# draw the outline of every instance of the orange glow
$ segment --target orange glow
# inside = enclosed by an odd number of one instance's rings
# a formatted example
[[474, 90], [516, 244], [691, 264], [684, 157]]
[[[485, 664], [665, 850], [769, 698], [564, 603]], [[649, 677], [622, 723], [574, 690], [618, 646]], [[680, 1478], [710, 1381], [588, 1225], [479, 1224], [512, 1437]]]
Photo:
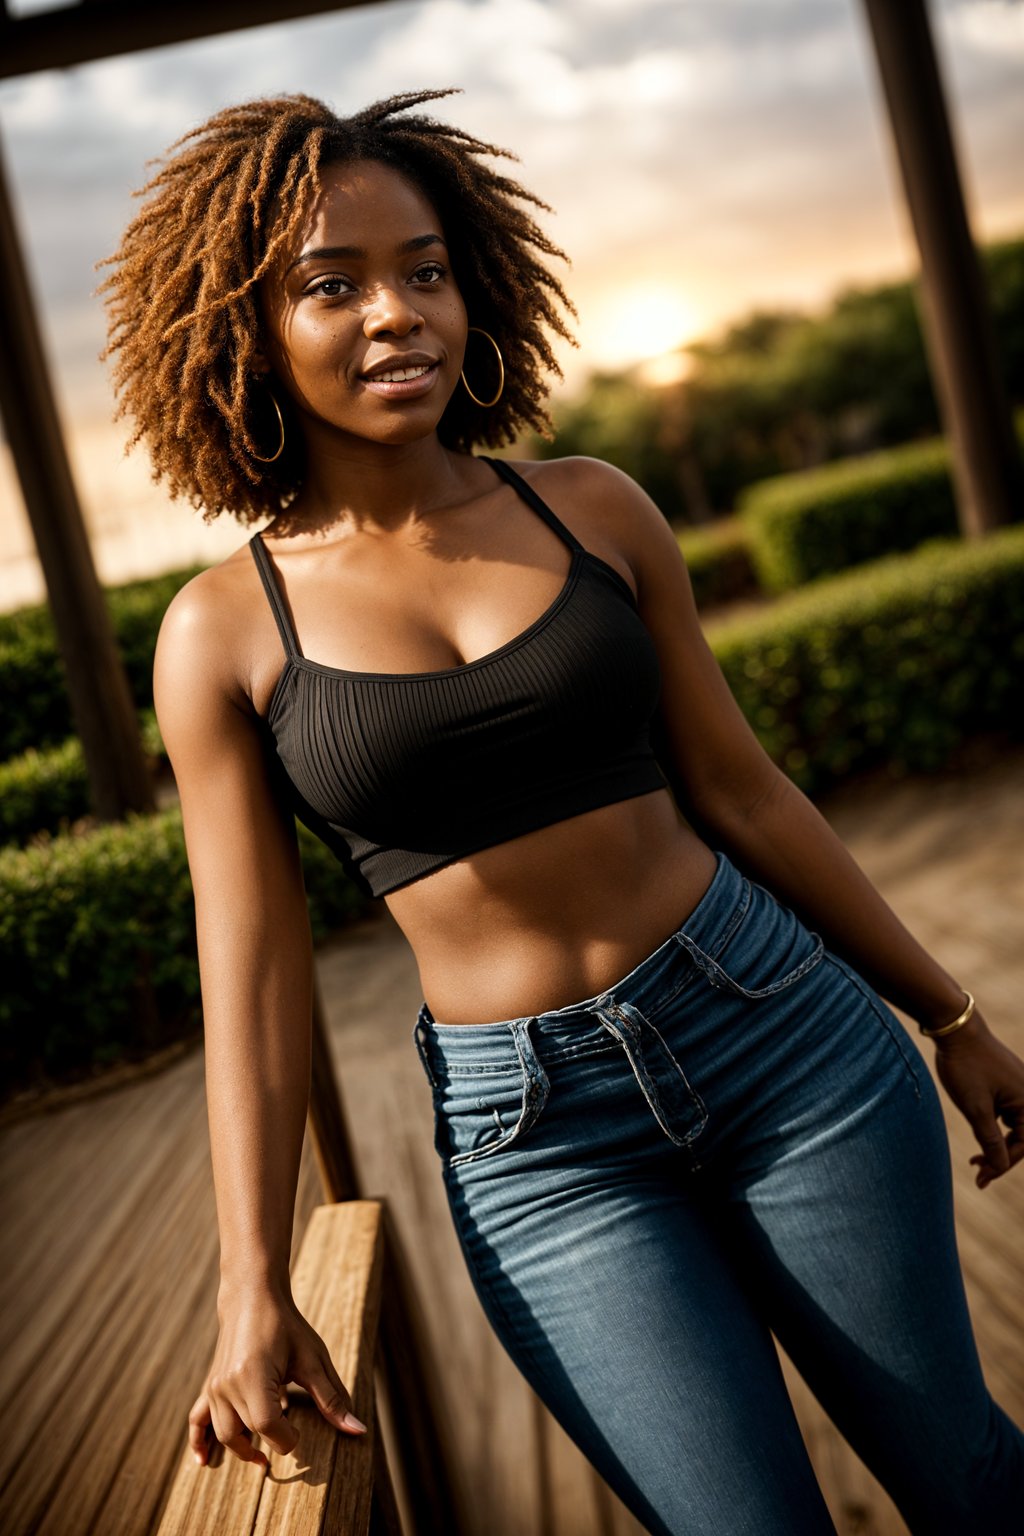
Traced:
[[642, 363], [652, 368], [684, 343], [699, 336], [705, 328], [706, 319], [681, 291], [665, 283], [654, 283], [638, 286], [623, 293], [594, 299], [586, 334], [580, 338], [595, 366], [616, 369]]

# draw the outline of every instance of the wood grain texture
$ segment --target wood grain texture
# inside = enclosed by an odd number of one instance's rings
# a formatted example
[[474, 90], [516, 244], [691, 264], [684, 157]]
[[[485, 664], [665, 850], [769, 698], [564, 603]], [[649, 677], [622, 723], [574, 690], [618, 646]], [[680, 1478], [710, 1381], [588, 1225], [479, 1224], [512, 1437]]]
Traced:
[[382, 1248], [380, 1203], [356, 1201], [314, 1208], [291, 1276], [296, 1304], [324, 1342], [352, 1395], [354, 1411], [368, 1427], [365, 1437], [342, 1434], [326, 1421], [305, 1391], [289, 1390], [289, 1419], [300, 1440], [291, 1454], [283, 1455], [254, 1435], [254, 1443], [265, 1451], [271, 1464], [267, 1470], [226, 1453], [200, 1468], [187, 1450], [181, 1455], [157, 1536], [319, 1536], [323, 1530], [359, 1534], [368, 1531], [373, 1473], [373, 1367], [380, 1294]]
[[[188, 1411], [206, 1376], [216, 1338], [217, 1238], [200, 1048], [159, 1075], [1, 1129], [0, 1377], [11, 1412], [0, 1448], [0, 1506], [5, 1536], [73, 1529], [77, 1536], [149, 1536], [158, 1528], [186, 1442]], [[473, 1536], [638, 1536], [641, 1530], [535, 1398], [489, 1329], [462, 1260], [433, 1151], [430, 1097], [411, 1036], [419, 998], [415, 964], [391, 920], [383, 913], [349, 930], [317, 959], [333, 1056], [365, 1194], [389, 1202], [421, 1298]], [[817, 802], [846, 845], [914, 935], [974, 992], [995, 1030], [1019, 1052], [1024, 1052], [1024, 751], [1016, 750], [969, 774], [855, 786]], [[968, 1160], [975, 1147], [967, 1125], [942, 1094], [952, 1153], [959, 1240], [968, 1297], [986, 1377], [997, 1400], [1017, 1422], [1024, 1418], [1024, 1168], [978, 1192]], [[837, 1434], [784, 1356], [783, 1367], [806, 1444], [840, 1536], [906, 1536], [906, 1528], [883, 1491]], [[308, 1133], [300, 1168], [293, 1246], [293, 1265], [311, 1212], [324, 1199]], [[380, 1424], [390, 1453], [389, 1421], [417, 1408], [385, 1403]], [[390, 1456], [402, 1521], [408, 1520], [401, 1468]], [[255, 1488], [260, 1469], [236, 1463]], [[908, 1026], [929, 1066], [933, 1052]]]

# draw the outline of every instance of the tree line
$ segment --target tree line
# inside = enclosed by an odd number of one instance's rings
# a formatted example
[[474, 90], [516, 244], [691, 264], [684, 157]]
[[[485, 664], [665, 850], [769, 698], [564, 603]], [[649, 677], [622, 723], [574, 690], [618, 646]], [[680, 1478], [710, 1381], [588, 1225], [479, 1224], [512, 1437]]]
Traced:
[[[673, 522], [698, 523], [733, 508], [738, 490], [753, 480], [937, 433], [942, 429], [928, 368], [916, 282], [841, 288], [824, 313], [812, 315], [795, 309], [756, 309], [729, 326], [721, 335], [685, 346], [691, 369], [684, 381], [670, 386], [644, 386], [635, 370], [593, 375], [580, 398], [564, 402], [555, 412], [556, 443], [536, 445], [540, 456], [580, 453], [608, 458], [641, 482]], [[992, 243], [978, 251], [994, 319], [1003, 382], [1012, 403], [1024, 404], [1024, 238]]]

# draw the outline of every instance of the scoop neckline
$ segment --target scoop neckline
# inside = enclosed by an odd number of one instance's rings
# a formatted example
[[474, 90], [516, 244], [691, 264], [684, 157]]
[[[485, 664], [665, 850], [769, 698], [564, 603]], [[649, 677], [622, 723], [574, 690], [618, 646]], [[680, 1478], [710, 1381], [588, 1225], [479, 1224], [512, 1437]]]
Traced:
[[562, 587], [545, 610], [523, 630], [498, 647], [478, 658], [446, 668], [411, 672], [378, 672], [335, 667], [297, 653], [288, 654], [267, 712], [269, 718], [280, 687], [291, 666], [323, 675], [364, 681], [387, 682], [429, 681], [468, 673], [501, 659], [530, 639], [550, 622], [565, 604], [576, 584], [582, 564], [588, 553], [581, 545], [572, 549], [569, 569]]

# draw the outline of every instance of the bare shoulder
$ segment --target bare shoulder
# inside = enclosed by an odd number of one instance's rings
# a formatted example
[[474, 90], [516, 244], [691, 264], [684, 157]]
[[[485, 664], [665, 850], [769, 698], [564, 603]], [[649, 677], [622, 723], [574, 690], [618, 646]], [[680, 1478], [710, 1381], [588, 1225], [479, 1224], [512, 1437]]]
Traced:
[[629, 475], [603, 460], [585, 456], [572, 456], [561, 459], [533, 461], [513, 461], [513, 465], [589, 549], [604, 556], [608, 547], [615, 550], [632, 571], [638, 588], [666, 559], [682, 575], [685, 567], [674, 532], [656, 503]]
[[218, 700], [236, 705], [246, 712], [252, 707], [248, 678], [252, 634], [263, 619], [251, 556], [244, 545], [221, 562], [198, 573], [177, 592], [166, 609], [158, 633], [154, 664], [154, 689], [158, 716], [180, 690], [187, 693], [193, 702]]

